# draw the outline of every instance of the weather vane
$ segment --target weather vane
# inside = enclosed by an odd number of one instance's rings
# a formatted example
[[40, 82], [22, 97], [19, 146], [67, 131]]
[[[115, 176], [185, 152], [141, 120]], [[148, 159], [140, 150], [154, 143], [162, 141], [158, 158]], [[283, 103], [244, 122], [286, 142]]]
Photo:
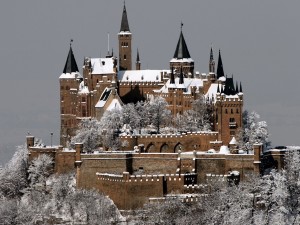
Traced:
[[73, 39], [70, 39], [70, 47], [72, 45]]
[[181, 20], [181, 30], [182, 32], [183, 23]]

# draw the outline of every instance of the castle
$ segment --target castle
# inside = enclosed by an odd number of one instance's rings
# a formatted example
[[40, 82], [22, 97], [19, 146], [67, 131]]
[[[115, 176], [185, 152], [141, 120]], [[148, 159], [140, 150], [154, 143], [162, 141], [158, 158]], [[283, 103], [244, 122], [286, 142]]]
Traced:
[[[194, 72], [194, 61], [191, 57], [181, 28], [174, 55], [169, 62], [170, 68], [165, 70], [143, 70], [138, 50], [136, 55], [135, 70], [132, 70], [132, 33], [129, 28], [126, 7], [124, 3], [121, 21], [121, 28], [118, 34], [119, 46], [119, 54], [117, 59], [110, 51], [105, 58], [85, 58], [81, 74], [78, 68], [71, 44], [63, 72], [59, 77], [60, 85], [60, 115], [61, 123], [60, 146], [51, 147], [35, 146], [33, 136], [27, 136], [27, 146], [29, 150], [29, 161], [41, 154], [50, 154], [54, 159], [54, 172], [63, 173], [76, 170], [77, 188], [95, 188], [110, 196], [120, 209], [131, 209], [140, 207], [151, 198], [161, 198], [173, 193], [179, 194], [205, 192], [205, 184], [209, 181], [221, 179], [226, 181], [236, 175], [240, 179], [244, 179], [245, 174], [252, 171], [260, 174], [262, 146], [258, 144], [253, 147], [253, 154], [247, 154], [238, 148], [235, 137], [242, 124], [243, 101], [244, 97], [241, 83], [234, 82], [233, 77], [225, 77], [220, 50], [216, 69], [212, 48], [209, 57], [208, 73]], [[181, 114], [192, 107], [193, 101], [202, 98], [210, 107], [212, 131], [203, 131], [173, 134], [135, 135], [127, 135], [120, 138], [129, 144], [118, 151], [110, 151], [85, 153], [81, 143], [77, 143], [75, 149], [66, 148], [71, 137], [75, 135], [79, 122], [84, 118], [93, 118], [100, 119], [106, 111], [116, 108], [122, 108], [123, 104], [151, 99], [159, 95], [165, 99], [173, 116]]]
[[109, 51], [106, 58], [91, 58], [85, 57], [81, 76], [71, 46], [68, 55], [63, 72], [59, 78], [60, 84], [60, 91], [61, 127], [60, 142], [64, 147], [73, 135], [74, 136], [79, 122], [83, 118], [95, 118], [100, 119], [105, 111], [121, 106], [127, 103], [136, 103], [137, 101], [148, 100], [155, 96], [161, 96], [166, 100], [173, 116], [181, 114], [192, 107], [192, 102], [200, 97], [204, 97], [206, 102], [211, 105], [211, 125], [212, 131], [218, 134], [215, 140], [221, 141], [224, 145], [228, 145], [232, 138], [236, 135], [237, 131], [242, 125], [243, 99], [242, 85], [238, 83], [234, 84], [233, 77], [225, 77], [220, 50], [219, 53], [217, 71], [215, 71], [215, 63], [212, 48], [210, 52], [209, 65], [209, 72], [200, 74], [194, 71], [194, 61], [191, 57], [181, 28], [179, 38], [173, 58], [169, 62], [171, 68], [164, 70], [141, 70], [141, 63], [138, 50], [135, 65], [135, 70], [132, 70], [132, 32], [130, 31], [126, 8], [124, 3], [120, 32], [118, 33], [119, 47], [119, 58], [114, 57]]

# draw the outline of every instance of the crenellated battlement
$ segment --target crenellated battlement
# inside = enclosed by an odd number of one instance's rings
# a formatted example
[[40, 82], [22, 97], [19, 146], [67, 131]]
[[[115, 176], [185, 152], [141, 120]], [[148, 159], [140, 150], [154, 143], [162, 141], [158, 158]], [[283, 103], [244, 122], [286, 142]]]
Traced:
[[126, 86], [139, 85], [150, 86], [164, 84], [163, 82], [159, 80], [153, 81], [142, 81], [144, 80], [138, 81], [123, 81], [119, 80], [119, 85], [122, 86]]
[[185, 194], [189, 194], [198, 193], [196, 194], [204, 193], [208, 193], [210, 192], [210, 188], [209, 185], [205, 184], [194, 184], [192, 185], [184, 185], [184, 192]]
[[147, 138], [151, 139], [160, 138], [182, 138], [188, 136], [213, 136], [217, 137], [218, 136], [218, 132], [206, 131], [199, 131], [197, 132], [190, 132], [178, 134], [155, 134], [137, 135], [132, 135], [128, 134], [128, 135], [121, 136], [122, 139], [139, 138]]
[[123, 172], [123, 175], [112, 174], [104, 173], [96, 173], [98, 180], [102, 181], [117, 182], [139, 183], [140, 182], [162, 182], [163, 180], [168, 181], [175, 181], [182, 182], [184, 178], [186, 178], [190, 175], [182, 174], [160, 174], [152, 175], [148, 174], [142, 175], [131, 175], [127, 172]]
[[218, 182], [222, 181], [220, 182], [227, 182], [229, 175], [225, 174], [226, 175], [220, 174], [206, 174], [206, 179], [207, 183], [215, 182], [219, 181]]

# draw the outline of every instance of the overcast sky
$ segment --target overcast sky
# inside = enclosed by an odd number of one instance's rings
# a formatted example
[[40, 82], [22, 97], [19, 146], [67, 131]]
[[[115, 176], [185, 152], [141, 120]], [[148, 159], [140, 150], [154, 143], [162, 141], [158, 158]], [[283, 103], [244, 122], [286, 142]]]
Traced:
[[[138, 46], [143, 69], [167, 69], [174, 52], [179, 36], [181, 20], [184, 24], [183, 31], [191, 56], [195, 61], [196, 71], [207, 72], [210, 44], [214, 47], [216, 60], [218, 48], [221, 49], [225, 73], [242, 82], [245, 95], [245, 109], [258, 112], [268, 124], [273, 145], [300, 145], [299, 133], [300, 129], [300, 100], [298, 96], [300, 80], [299, 61], [300, 44], [299, 15], [300, 1], [262, 0], [243, 1], [237, 0], [208, 0], [204, 1], [194, 0], [150, 0], [127, 0], [126, 3], [130, 29], [133, 34], [133, 62]], [[117, 36], [120, 26], [123, 1], [111, 0], [54, 0], [48, 1], [34, 0], [19, 1], [12, 0], [1, 2], [0, 13], [0, 71], [1, 75], [0, 90], [0, 164], [8, 160], [16, 149], [12, 146], [24, 143], [27, 132], [43, 139], [46, 144], [50, 144], [50, 133], [54, 132], [54, 142], [58, 144], [59, 130], [59, 92], [58, 79], [63, 70], [69, 47], [70, 38], [74, 39], [73, 50], [79, 67], [82, 66], [84, 56], [97, 57], [104, 57], [107, 51], [107, 33], [110, 33], [111, 46], [117, 54]]]

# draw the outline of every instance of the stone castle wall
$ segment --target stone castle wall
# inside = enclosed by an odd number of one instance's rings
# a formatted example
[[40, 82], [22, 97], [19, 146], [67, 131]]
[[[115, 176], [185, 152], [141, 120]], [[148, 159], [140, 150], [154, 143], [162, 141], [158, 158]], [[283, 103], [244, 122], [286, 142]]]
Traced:
[[149, 201], [149, 197], [162, 197], [169, 193], [179, 193], [183, 192], [184, 185], [185, 175], [174, 174], [168, 175], [169, 174], [163, 175], [164, 174], [156, 175], [130, 175], [126, 172], [124, 172], [123, 175], [117, 175], [109, 174], [97, 173], [98, 181], [98, 188], [112, 199], [119, 209], [126, 209], [126, 210], [139, 208]]
[[189, 132], [186, 134], [172, 134], [142, 135], [132, 136], [130, 135], [121, 137], [121, 142], [128, 142], [128, 145], [121, 150], [135, 149], [133, 147], [141, 144], [144, 145], [144, 151], [150, 153], [174, 153], [179, 151], [177, 150], [184, 151], [191, 151], [195, 150], [200, 151], [206, 151], [214, 147], [219, 147], [220, 145], [215, 146], [214, 144], [218, 137], [218, 132]]

